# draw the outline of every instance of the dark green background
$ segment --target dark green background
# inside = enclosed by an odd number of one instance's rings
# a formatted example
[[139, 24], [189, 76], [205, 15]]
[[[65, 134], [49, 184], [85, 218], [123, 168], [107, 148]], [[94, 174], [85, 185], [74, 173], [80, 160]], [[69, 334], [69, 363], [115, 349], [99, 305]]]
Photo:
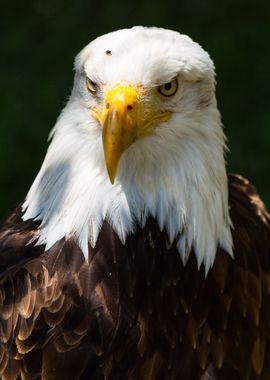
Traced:
[[259, 192], [267, 204], [270, 205], [270, 180], [269, 176], [270, 162], [269, 156], [270, 146], [270, 2], [249, 0], [208, 1], [204, 0], [168, 1], [111, 1], [101, 3], [82, 0], [75, 1], [61, 0], [37, 1], [1, 2], [0, 65], [1, 84], [0, 101], [0, 125], [1, 129], [0, 154], [0, 215], [4, 214], [18, 202], [23, 199], [41, 164], [47, 147], [47, 136], [68, 96], [72, 85], [73, 75], [72, 69], [74, 56], [84, 45], [97, 36], [113, 30], [138, 24], [160, 26], [177, 30], [189, 35], [207, 49], [215, 62], [218, 82], [217, 91], [218, 100], [229, 142], [230, 152], [227, 156], [229, 170], [241, 173], [255, 183]]

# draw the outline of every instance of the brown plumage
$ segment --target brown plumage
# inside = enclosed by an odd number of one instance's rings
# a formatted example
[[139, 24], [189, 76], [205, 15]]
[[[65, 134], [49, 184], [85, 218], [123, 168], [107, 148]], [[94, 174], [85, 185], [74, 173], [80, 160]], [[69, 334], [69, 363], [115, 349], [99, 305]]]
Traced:
[[236, 380], [268, 380], [270, 376], [270, 219], [253, 186], [247, 180], [235, 175], [229, 175], [229, 197], [230, 213], [233, 224], [234, 260], [220, 248], [217, 253], [214, 265], [205, 278], [203, 265], [198, 271], [196, 259], [192, 253], [185, 268], [174, 244], [168, 249], [166, 234], [159, 230], [154, 220], [149, 219], [145, 227], [130, 235], [124, 246], [108, 224], [104, 223], [95, 248], [89, 247], [89, 264], [85, 261], [82, 252], [71, 239], [58, 241], [52, 248], [45, 252], [43, 246], [35, 246], [35, 232], [39, 224], [31, 221], [22, 222], [20, 205], [7, 219], [2, 221], [0, 229], [0, 376], [2, 380], [31, 379], [54, 380], [58, 379], [83, 380], [155, 380], [197, 380], [201, 379]]
[[[90, 43], [80, 52], [75, 61], [76, 71], [72, 93], [53, 130], [51, 143], [43, 164], [24, 202], [0, 226], [0, 380], [270, 380], [270, 219], [254, 188], [243, 178], [233, 175], [227, 178], [224, 159], [225, 140], [216, 103], [214, 66], [208, 54], [188, 37], [172, 31], [155, 28], [136, 27], [110, 33]], [[229, 208], [232, 224], [230, 232]]]

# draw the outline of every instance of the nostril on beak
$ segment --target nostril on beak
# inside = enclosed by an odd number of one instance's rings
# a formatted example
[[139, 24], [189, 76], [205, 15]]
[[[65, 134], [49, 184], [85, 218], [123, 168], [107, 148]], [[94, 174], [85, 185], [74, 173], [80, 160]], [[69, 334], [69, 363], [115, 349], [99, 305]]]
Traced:
[[133, 109], [133, 106], [132, 105], [128, 105], [127, 108], [128, 112], [129, 111]]

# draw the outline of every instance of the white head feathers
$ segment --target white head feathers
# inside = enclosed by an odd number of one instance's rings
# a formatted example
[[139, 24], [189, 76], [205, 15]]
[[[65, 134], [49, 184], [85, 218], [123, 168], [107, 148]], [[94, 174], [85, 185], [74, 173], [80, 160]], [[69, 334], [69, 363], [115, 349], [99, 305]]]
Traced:
[[[52, 132], [52, 140], [42, 167], [29, 192], [24, 205], [24, 221], [31, 218], [41, 220], [38, 243], [51, 247], [55, 242], [65, 236], [74, 235], [87, 258], [88, 241], [94, 246], [105, 217], [124, 243], [128, 234], [133, 233], [138, 223], [142, 227], [150, 215], [156, 218], [161, 230], [166, 230], [170, 243], [176, 239], [179, 252], [185, 263], [193, 246], [199, 264], [205, 263], [206, 273], [213, 264], [218, 244], [228, 252], [233, 252], [228, 209], [227, 179], [224, 160], [225, 142], [215, 97], [214, 66], [207, 53], [188, 37], [172, 31], [155, 28], [135, 27], [131, 29], [120, 30], [98, 38], [84, 48], [76, 58], [75, 65], [76, 73], [71, 98], [61, 114]], [[105, 166], [100, 125], [90, 113], [90, 109], [103, 103], [104, 88], [123, 82], [147, 88], [149, 97], [159, 110], [172, 112], [170, 120], [155, 125], [155, 133], [137, 141], [126, 150], [120, 161], [115, 183], [111, 185]], [[178, 77], [178, 89], [175, 95], [169, 98], [157, 96], [157, 87], [170, 81]], [[94, 97], [87, 91], [85, 83], [86, 76], [99, 85], [101, 91]]]

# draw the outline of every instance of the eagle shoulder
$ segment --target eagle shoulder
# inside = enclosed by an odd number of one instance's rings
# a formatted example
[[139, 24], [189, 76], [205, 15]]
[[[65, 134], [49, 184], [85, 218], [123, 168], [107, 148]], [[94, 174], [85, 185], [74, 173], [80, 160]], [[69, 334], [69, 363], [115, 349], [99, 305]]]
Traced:
[[215, 366], [218, 379], [237, 378], [241, 379], [248, 378], [257, 379], [270, 377], [270, 362], [267, 354], [269, 350], [270, 288], [270, 218], [265, 206], [257, 193], [255, 188], [249, 181], [238, 175], [228, 174], [230, 216], [232, 223], [232, 230], [234, 258], [227, 257], [222, 250], [218, 250], [214, 265], [209, 274], [207, 282], [216, 288], [214, 292], [214, 303], [209, 298], [209, 305], [211, 305], [211, 311], [215, 316], [214, 320], [209, 314], [206, 323], [210, 328], [217, 346], [210, 344], [213, 348], [212, 355], [216, 359]]
[[[92, 364], [93, 374], [96, 366], [94, 350], [97, 343], [93, 340], [90, 349], [86, 343], [86, 337], [90, 330], [97, 322], [97, 314], [88, 313], [93, 301], [83, 293], [87, 287], [85, 282], [89, 282], [89, 271], [81, 251], [73, 241], [63, 239], [55, 244], [48, 253], [44, 251], [44, 246], [35, 246], [35, 239], [38, 223], [31, 221], [24, 222], [21, 218], [21, 207], [19, 206], [0, 224], [0, 376], [1, 380], [30, 379], [42, 378], [47, 379], [75, 379], [87, 365]], [[96, 299], [94, 304], [99, 307]]]

